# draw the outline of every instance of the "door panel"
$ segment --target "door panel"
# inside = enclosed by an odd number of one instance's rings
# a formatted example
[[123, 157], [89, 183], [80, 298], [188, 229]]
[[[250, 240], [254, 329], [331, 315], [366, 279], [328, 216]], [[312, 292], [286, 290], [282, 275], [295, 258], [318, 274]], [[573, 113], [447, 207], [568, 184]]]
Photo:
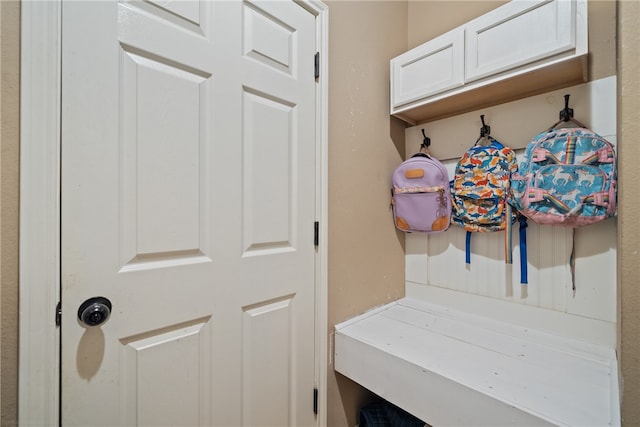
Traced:
[[296, 62], [293, 56], [296, 53], [293, 48], [292, 44], [296, 39], [295, 29], [280, 21], [265, 10], [248, 4], [244, 9], [244, 20], [245, 24], [243, 38], [243, 51], [245, 55], [276, 69], [292, 75], [294, 75]]
[[121, 339], [119, 343], [121, 347], [121, 386], [120, 401], [124, 412], [124, 425], [212, 425], [209, 399], [211, 384], [206, 380], [211, 374], [211, 339], [212, 325], [211, 318], [206, 318], [160, 330]]
[[266, 389], [274, 396], [287, 396], [296, 400], [294, 390], [295, 386], [292, 382], [295, 376], [288, 361], [296, 358], [293, 337], [293, 297], [290, 296], [278, 301], [264, 302], [244, 309], [243, 318], [243, 403], [243, 419], [246, 425], [261, 425], [263, 420], [271, 420], [274, 425], [291, 425], [296, 416], [291, 412], [294, 406], [288, 399], [271, 399], [262, 394]]
[[245, 91], [243, 95], [244, 112], [242, 125], [245, 137], [243, 143], [243, 229], [244, 255], [270, 254], [293, 249], [294, 244], [291, 227], [295, 221], [293, 193], [296, 178], [292, 162], [294, 160], [292, 126], [295, 120], [295, 106], [280, 100], [271, 99], [262, 94], [258, 94]]
[[[315, 84], [312, 59], [315, 52], [315, 17], [293, 2], [185, 1], [78, 2], [63, 2], [62, 161], [62, 423], [66, 425], [314, 425], [311, 396], [314, 385], [314, 269], [313, 224], [315, 217]], [[86, 327], [76, 319], [80, 303], [93, 296], [107, 297], [114, 305], [110, 319], [100, 326]]]
[[132, 269], [134, 265], [162, 259], [166, 263], [178, 263], [206, 256], [203, 246], [210, 246], [207, 219], [211, 217], [211, 207], [204, 195], [211, 193], [211, 184], [206, 177], [212, 166], [211, 157], [206, 155], [212, 137], [208, 119], [211, 115], [212, 77], [203, 72], [199, 73], [122, 50], [121, 58], [122, 70], [120, 91], [122, 98], [120, 113], [122, 154], [120, 167], [122, 171], [121, 194], [122, 240], [125, 245], [122, 249], [124, 266]]

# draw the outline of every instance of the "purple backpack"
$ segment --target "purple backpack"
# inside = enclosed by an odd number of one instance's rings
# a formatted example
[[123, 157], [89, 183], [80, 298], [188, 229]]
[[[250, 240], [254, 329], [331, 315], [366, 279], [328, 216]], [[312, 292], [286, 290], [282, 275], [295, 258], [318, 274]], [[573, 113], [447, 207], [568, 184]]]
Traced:
[[428, 232], [432, 233], [445, 231], [450, 225], [451, 205], [449, 182], [447, 170], [440, 161], [425, 154], [419, 152], [398, 166], [392, 174], [392, 201], [394, 224], [400, 230], [406, 232]]

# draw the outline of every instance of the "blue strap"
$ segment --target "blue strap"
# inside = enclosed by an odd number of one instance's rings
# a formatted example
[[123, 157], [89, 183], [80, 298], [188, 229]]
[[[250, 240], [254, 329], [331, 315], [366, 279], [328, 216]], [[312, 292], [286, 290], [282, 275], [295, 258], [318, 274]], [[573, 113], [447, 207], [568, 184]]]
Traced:
[[527, 260], [526, 237], [526, 230], [528, 226], [527, 222], [526, 217], [521, 215], [519, 219], [520, 224], [519, 233], [520, 256], [521, 284], [528, 284], [528, 270], [527, 272], [528, 265]]
[[470, 248], [471, 236], [472, 233], [469, 231], [467, 231], [466, 236], [466, 259], [465, 257], [466, 264], [470, 264], [470, 256], [471, 252]]
[[496, 139], [492, 138], [492, 142], [491, 145], [495, 148], [499, 149], [503, 149], [504, 147], [504, 145], [498, 141]]
[[572, 228], [572, 247], [570, 255], [570, 259], [569, 261], [571, 273], [572, 287], [573, 292], [575, 293], [576, 289], [575, 276], [575, 228]]

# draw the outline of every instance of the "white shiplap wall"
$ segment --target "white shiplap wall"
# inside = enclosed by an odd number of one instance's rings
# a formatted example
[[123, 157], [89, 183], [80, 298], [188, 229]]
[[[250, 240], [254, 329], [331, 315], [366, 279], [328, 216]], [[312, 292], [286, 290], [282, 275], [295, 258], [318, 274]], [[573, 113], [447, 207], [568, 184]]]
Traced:
[[[576, 276], [576, 291], [572, 290], [571, 272], [569, 262], [573, 239], [572, 230], [563, 227], [539, 226], [529, 221], [527, 234], [528, 267], [529, 285], [520, 285], [518, 233], [516, 223], [513, 233], [513, 266], [504, 264], [503, 233], [473, 233], [472, 242], [471, 265], [465, 265], [465, 231], [452, 225], [446, 233], [430, 235], [418, 233], [406, 234], [406, 268], [407, 296], [424, 297], [426, 288], [438, 288], [483, 296], [514, 303], [612, 323], [616, 322], [616, 218], [598, 224], [575, 230]], [[439, 145], [452, 141], [459, 145], [461, 140], [468, 141], [467, 147], [473, 144], [478, 135], [481, 113], [492, 128], [492, 135], [500, 141], [515, 148], [522, 147], [534, 136], [530, 130], [532, 126], [541, 131], [553, 124], [564, 105], [564, 94], [571, 94], [570, 107], [574, 108], [576, 118], [615, 144], [616, 80], [614, 76], [584, 84], [413, 127], [407, 129], [407, 155], [413, 154], [419, 147], [423, 128], [432, 139], [432, 153], [438, 157]], [[442, 161], [448, 167], [451, 179], [457, 158]], [[517, 118], [517, 111], [526, 111], [526, 117]], [[526, 122], [526, 126], [519, 124], [518, 120]]]

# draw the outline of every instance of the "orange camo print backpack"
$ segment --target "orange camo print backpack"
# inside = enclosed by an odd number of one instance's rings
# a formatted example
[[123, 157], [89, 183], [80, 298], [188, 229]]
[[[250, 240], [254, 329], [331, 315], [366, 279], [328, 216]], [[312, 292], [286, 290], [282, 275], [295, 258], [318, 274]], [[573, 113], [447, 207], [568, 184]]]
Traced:
[[474, 145], [464, 154], [455, 167], [454, 178], [451, 182], [452, 212], [451, 223], [466, 230], [466, 264], [470, 263], [470, 247], [471, 233], [478, 232], [491, 232], [505, 230], [505, 260], [508, 264], [512, 264], [511, 243], [511, 226], [516, 218], [512, 208], [507, 201], [510, 190], [511, 177], [517, 170], [517, 164], [515, 152], [510, 148], [500, 143], [489, 135], [490, 128], [484, 124], [482, 115], [483, 125], [480, 136]]

